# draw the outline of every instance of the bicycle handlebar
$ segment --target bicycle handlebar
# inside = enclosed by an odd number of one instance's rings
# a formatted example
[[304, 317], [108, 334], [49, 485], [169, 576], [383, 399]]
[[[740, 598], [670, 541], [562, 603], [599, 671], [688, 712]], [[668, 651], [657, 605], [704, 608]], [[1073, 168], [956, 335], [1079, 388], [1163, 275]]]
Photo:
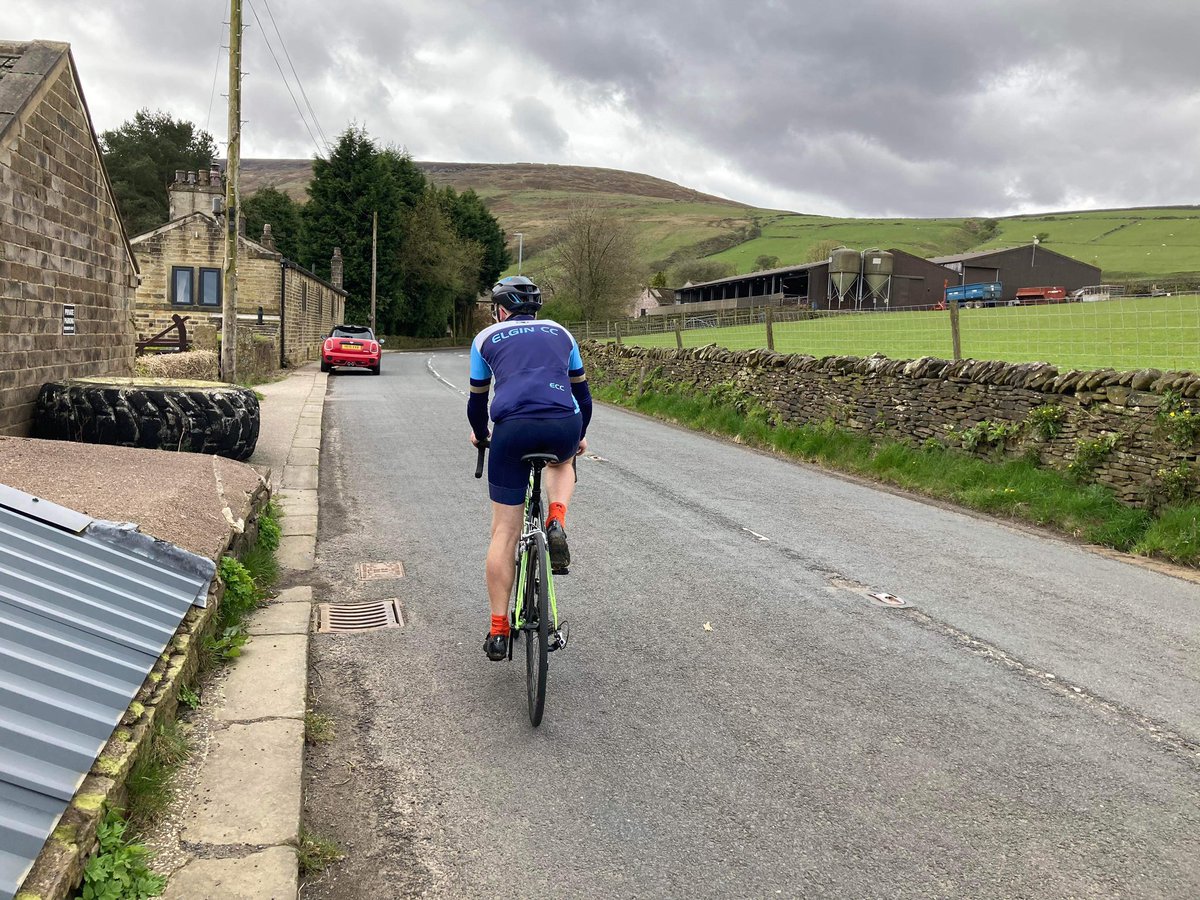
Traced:
[[490, 442], [486, 439], [481, 441], [477, 444], [478, 450], [477, 465], [475, 473], [475, 478], [480, 479], [483, 473], [486, 449], [488, 448]]

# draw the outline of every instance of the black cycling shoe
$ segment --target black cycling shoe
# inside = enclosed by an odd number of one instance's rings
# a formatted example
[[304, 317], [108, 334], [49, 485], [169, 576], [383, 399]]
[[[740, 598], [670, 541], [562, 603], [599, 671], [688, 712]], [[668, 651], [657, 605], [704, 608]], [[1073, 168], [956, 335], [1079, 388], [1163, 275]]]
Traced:
[[570, 563], [570, 554], [565, 531], [562, 525], [556, 518], [549, 522], [546, 530], [552, 573], [557, 574], [567, 574]]
[[494, 635], [489, 633], [485, 639], [484, 649], [487, 656], [491, 661], [501, 661], [506, 659], [508, 655], [509, 635]]

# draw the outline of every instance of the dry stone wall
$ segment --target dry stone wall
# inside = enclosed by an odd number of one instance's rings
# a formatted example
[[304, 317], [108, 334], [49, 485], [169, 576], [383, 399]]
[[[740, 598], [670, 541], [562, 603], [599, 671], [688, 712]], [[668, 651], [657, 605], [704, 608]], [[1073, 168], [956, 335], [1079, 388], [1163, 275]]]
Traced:
[[[0, 434], [28, 435], [40, 384], [68, 377], [131, 374], [134, 356], [134, 289], [136, 274], [69, 62], [65, 52], [16, 121], [7, 125], [0, 149]], [[64, 307], [73, 307], [73, 333], [64, 333]]]
[[761, 401], [779, 424], [803, 425], [830, 422], [853, 431], [920, 444], [931, 439], [985, 457], [1026, 455], [1112, 488], [1123, 503], [1138, 505], [1196, 497], [1200, 428], [1200, 374], [1151, 370], [1125, 372], [1064, 370], [1042, 363], [1014, 364], [997, 361], [828, 357], [780, 354], [765, 350], [731, 351], [714, 346], [683, 350], [643, 348], [586, 342], [582, 347], [591, 382], [600, 386], [622, 382], [636, 390], [639, 383], [705, 391], [729, 384]]

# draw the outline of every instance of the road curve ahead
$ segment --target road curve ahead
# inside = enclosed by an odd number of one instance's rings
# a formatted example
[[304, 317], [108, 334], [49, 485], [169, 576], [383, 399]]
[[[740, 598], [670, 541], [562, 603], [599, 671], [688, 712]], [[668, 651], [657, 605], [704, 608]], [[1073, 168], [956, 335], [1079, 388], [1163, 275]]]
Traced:
[[[314, 636], [312, 659], [315, 703], [335, 721], [336, 740], [309, 748], [306, 819], [310, 831], [339, 841], [348, 857], [305, 888], [304, 898], [476, 897], [549, 898], [666, 897], [1200, 897], [1200, 586], [1058, 541], [849, 481], [611, 408], [597, 408], [568, 521], [574, 566], [557, 584], [572, 644], [552, 657], [545, 723], [534, 731], [525, 716], [523, 663], [488, 663], [481, 650], [487, 619], [481, 570], [491, 511], [465, 437], [466, 353], [387, 354], [380, 378], [353, 373], [330, 378], [322, 464], [317, 599], [333, 603], [399, 597], [406, 617], [402, 629]], [[355, 566], [365, 562], [403, 562], [404, 577], [362, 580]], [[889, 606], [873, 593], [897, 595], [907, 606]]]

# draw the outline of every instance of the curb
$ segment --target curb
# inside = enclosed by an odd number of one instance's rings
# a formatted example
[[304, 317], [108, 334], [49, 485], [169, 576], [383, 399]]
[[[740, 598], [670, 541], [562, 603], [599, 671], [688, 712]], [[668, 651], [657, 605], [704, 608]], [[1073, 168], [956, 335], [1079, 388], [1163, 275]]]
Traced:
[[[189, 818], [178, 838], [193, 857], [170, 876], [163, 895], [166, 900], [195, 900], [202, 897], [296, 898], [299, 884], [298, 849], [302, 810], [305, 717], [308, 706], [308, 652], [313, 598], [311, 586], [301, 585], [283, 590], [278, 598], [252, 615], [245, 624], [252, 638], [229, 672], [223, 702], [212, 711], [218, 729], [193, 791]], [[315, 565], [318, 512], [319, 458], [327, 374], [313, 372], [313, 384], [306, 397], [273, 496], [282, 511], [280, 544], [275, 555], [283, 576], [310, 571]], [[259, 798], [250, 808], [245, 802], [247, 795]]]

